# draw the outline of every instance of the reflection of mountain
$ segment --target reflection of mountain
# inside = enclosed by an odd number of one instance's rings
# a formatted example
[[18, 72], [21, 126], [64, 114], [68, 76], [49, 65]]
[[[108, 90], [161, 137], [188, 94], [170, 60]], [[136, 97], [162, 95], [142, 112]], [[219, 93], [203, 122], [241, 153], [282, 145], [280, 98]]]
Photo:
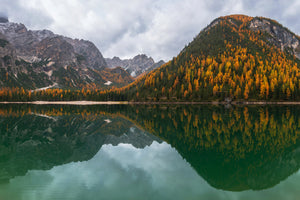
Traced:
[[253, 190], [259, 190], [273, 187], [292, 174], [298, 171], [300, 164], [300, 156], [299, 147], [296, 149], [290, 149], [280, 155], [274, 157], [264, 154], [265, 152], [249, 155], [242, 159], [236, 160], [228, 158], [215, 152], [201, 152], [190, 154], [187, 152], [180, 152], [181, 154], [206, 181], [212, 186], [219, 189], [234, 191], [240, 191], [252, 189]]
[[[184, 105], [160, 106], [156, 105], [116, 106], [91, 106], [87, 107], [73, 106], [51, 106], [47, 107], [33, 106], [0, 106], [0, 126], [1, 136], [0, 159], [1, 179], [23, 174], [29, 169], [47, 169], [53, 166], [74, 161], [88, 160], [100, 149], [103, 144], [117, 144], [121, 142], [127, 142], [141, 148], [151, 144], [153, 140], [158, 140], [156, 136], [166, 141], [173, 146], [192, 167], [213, 187], [225, 190], [236, 191], [249, 190], [247, 189], [259, 190], [272, 187], [298, 170], [300, 166], [300, 106], [237, 107], [228, 109], [218, 106]], [[138, 132], [133, 123], [138, 127], [156, 135], [152, 136], [142, 131]]]
[[131, 114], [130, 118], [134, 118], [140, 126], [145, 127], [145, 129], [165, 140], [173, 146], [209, 184], [216, 188], [225, 190], [236, 191], [249, 190], [247, 189], [259, 190], [272, 187], [298, 170], [300, 166], [300, 142], [299, 138], [300, 132], [300, 119], [299, 115], [300, 111], [300, 107], [238, 107], [234, 109], [227, 109], [216, 106], [174, 106], [168, 107], [163, 106], [144, 109], [139, 109], [138, 117]]
[[83, 113], [64, 114], [57, 112], [57, 114], [52, 116], [45, 113], [31, 112], [26, 114], [22, 111], [18, 110], [11, 110], [17, 107], [11, 107], [3, 110], [9, 112], [4, 117], [1, 109], [0, 116], [0, 182], [5, 182], [16, 176], [25, 175], [28, 170], [37, 169], [49, 169], [55, 166], [71, 162], [89, 160], [98, 152], [102, 145], [107, 144], [111, 144], [116, 145], [120, 143], [129, 143], [138, 148], [142, 148], [151, 144], [154, 140], [160, 141], [158, 138], [142, 131], [134, 126], [134, 124], [120, 117], [108, 116], [101, 114], [96, 117], [87, 113]]

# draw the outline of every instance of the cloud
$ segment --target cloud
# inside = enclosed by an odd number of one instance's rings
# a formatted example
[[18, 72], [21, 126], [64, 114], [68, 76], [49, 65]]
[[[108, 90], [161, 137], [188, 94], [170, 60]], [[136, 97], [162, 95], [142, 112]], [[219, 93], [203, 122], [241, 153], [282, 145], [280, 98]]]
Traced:
[[39, 9], [38, 6], [32, 5], [33, 1], [19, 0], [1, 0], [1, 5], [0, 12], [5, 13], [9, 20], [15, 22], [20, 23], [24, 23], [24, 24], [32, 29], [37, 29], [35, 28], [43, 29], [47, 28], [52, 21], [53, 21], [51, 16], [47, 15], [47, 14], [43, 9]]
[[245, 14], [253, 16], [263, 16], [275, 19], [291, 30], [299, 34], [300, 32], [300, 26], [298, 18], [298, 10], [300, 10], [300, 3], [296, 0], [287, 1], [273, 0], [227, 0], [171, 0], [132, 0], [128, 1], [116, 0], [105, 1], [103, 0], [67, 0], [63, 1], [59, 0], [4, 0], [0, 9], [0, 13], [7, 13], [11, 21], [23, 23], [31, 29], [49, 29], [53, 32], [75, 38], [80, 38], [89, 40], [95, 43], [105, 57], [109, 57], [118, 56], [124, 58], [129, 58], [141, 53], [145, 53], [156, 60], [163, 59], [167, 61], [178, 54], [184, 46], [188, 44], [200, 31], [214, 19], [220, 16], [231, 14]]

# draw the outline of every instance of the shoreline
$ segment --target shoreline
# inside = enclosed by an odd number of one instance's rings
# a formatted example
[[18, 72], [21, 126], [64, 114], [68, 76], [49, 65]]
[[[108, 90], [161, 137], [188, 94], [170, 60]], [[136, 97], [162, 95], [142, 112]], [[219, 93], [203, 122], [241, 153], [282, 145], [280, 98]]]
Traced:
[[43, 105], [111, 105], [124, 104], [128, 104], [128, 102], [114, 101], [34, 101], [30, 102], [0, 102], [0, 104], [26, 104]]
[[139, 102], [117, 101], [33, 101], [31, 102], [0, 102], [0, 104], [24, 104], [45, 105], [148, 105], [146, 104], [153, 105], [190, 105], [188, 104], [195, 105], [300, 105], [300, 100], [299, 102], [283, 101], [276, 101], [272, 102], [262, 101], [233, 101], [229, 103], [227, 102], [210, 101], [204, 102]]

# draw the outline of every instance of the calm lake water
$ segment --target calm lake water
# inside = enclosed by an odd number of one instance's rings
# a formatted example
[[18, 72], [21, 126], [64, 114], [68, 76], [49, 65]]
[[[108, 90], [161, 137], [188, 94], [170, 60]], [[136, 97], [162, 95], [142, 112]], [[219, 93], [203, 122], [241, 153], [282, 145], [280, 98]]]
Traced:
[[300, 106], [240, 106], [230, 107], [206, 105], [139, 105], [68, 106], [0, 105], [0, 200], [9, 200], [102, 199], [201, 199], [210, 200], [227, 199], [231, 200], [248, 199], [296, 200], [300, 198], [300, 138]]

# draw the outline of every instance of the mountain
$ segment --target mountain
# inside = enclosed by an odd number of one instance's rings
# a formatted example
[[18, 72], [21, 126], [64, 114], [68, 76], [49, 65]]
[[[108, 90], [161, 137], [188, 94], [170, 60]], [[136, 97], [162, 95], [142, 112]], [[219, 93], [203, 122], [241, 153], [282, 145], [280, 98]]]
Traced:
[[300, 38], [289, 30], [274, 20], [261, 17], [251, 17], [243, 15], [231, 15], [216, 19], [196, 36], [193, 41], [182, 50], [179, 55], [161, 67], [153, 71], [137, 81], [122, 90], [128, 100], [141, 101], [223, 101], [225, 100], [230, 101], [235, 100], [239, 101], [264, 100], [300, 100], [300, 73], [299, 69], [300, 63]]
[[[46, 87], [50, 85], [55, 85], [61, 88], [79, 88], [88, 86], [107, 87], [105, 84], [107, 81], [111, 81], [113, 86], [123, 86], [133, 81], [129, 74], [126, 79], [130, 81], [115, 84], [104, 75], [101, 70], [106, 70], [107, 65], [101, 53], [93, 43], [89, 41], [70, 38], [55, 34], [48, 30], [35, 30], [37, 31], [28, 30], [23, 24], [13, 23], [4, 18], [0, 20], [0, 33], [1, 43], [0, 47], [1, 69], [1, 77], [6, 77], [1, 79], [0, 86], [13, 87], [21, 87], [31, 89]], [[117, 77], [110, 78], [117, 79]]]
[[154, 69], [155, 69], [164, 64], [164, 63], [163, 59], [156, 63], [155, 62], [152, 58], [145, 55], [146, 54], [140, 54], [142, 55], [138, 55], [131, 59], [125, 59], [123, 60], [118, 57], [108, 58], [105, 59], [107, 64], [109, 68], [120, 67], [124, 68], [125, 70], [131, 74], [131, 76], [136, 77], [144, 73], [147, 73]]
[[[39, 30], [35, 31], [29, 30], [22, 24], [6, 22], [0, 24], [0, 32], [5, 35], [8, 41], [16, 48], [16, 52], [18, 56], [26, 61], [30, 62], [36, 60], [43, 60], [50, 59], [55, 64], [61, 65], [64, 67], [68, 65], [77, 64], [78, 60], [85, 61], [84, 65], [81, 67], [86, 67], [94, 69], [100, 69], [106, 67], [106, 63], [102, 55], [95, 45], [88, 41], [68, 38], [63, 36], [57, 35], [48, 30]], [[78, 59], [78, 57], [82, 57], [82, 60]]]

